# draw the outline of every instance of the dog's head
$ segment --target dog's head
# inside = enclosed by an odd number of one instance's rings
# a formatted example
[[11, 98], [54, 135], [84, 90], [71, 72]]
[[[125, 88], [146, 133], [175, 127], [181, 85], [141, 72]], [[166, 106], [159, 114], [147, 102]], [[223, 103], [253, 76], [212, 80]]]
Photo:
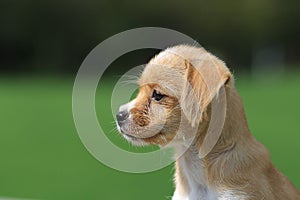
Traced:
[[223, 62], [203, 49], [190, 46], [180, 45], [165, 50], [152, 59], [147, 65], [139, 80], [139, 92], [136, 98], [130, 102], [120, 107], [119, 112], [116, 117], [118, 129], [126, 139], [134, 144], [139, 145], [151, 144], [164, 145], [168, 143], [173, 139], [180, 140], [180, 138], [175, 137], [178, 130], [196, 126], [200, 123], [207, 108], [222, 86], [226, 85], [230, 82], [231, 74]]

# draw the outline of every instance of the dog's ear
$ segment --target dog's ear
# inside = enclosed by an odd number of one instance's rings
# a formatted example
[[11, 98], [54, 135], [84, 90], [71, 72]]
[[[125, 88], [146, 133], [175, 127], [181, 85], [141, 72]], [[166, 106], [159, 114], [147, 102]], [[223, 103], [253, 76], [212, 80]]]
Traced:
[[185, 115], [193, 127], [200, 122], [207, 107], [218, 93], [221, 87], [227, 84], [230, 80], [232, 75], [229, 70], [221, 60], [220, 60], [211, 54], [207, 53], [196, 60], [185, 60], [186, 70], [186, 77], [181, 98], [181, 107]]

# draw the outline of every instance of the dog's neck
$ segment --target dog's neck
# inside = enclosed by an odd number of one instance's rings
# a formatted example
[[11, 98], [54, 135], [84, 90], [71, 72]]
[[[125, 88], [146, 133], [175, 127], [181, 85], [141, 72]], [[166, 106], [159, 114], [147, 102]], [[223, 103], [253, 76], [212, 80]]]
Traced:
[[[203, 144], [203, 142], [207, 132], [211, 115], [211, 108], [208, 107], [207, 112], [207, 116], [201, 123], [199, 127], [198, 132], [191, 146], [187, 150], [176, 162], [176, 183], [183, 183], [181, 185], [182, 193], [193, 193], [193, 191], [202, 191], [202, 194], [213, 195], [213, 192], [208, 192], [217, 186], [216, 185], [221, 184], [223, 180], [225, 182], [228, 177], [233, 176], [237, 168], [243, 168], [243, 164], [247, 163], [248, 158], [253, 160], [263, 154], [267, 154], [265, 148], [253, 138], [249, 130], [241, 99], [237, 92], [234, 88], [226, 88], [227, 107], [227, 111], [223, 129], [217, 142], [210, 152], [203, 158], [199, 158], [199, 150]], [[178, 147], [177, 150], [182, 151], [182, 147]], [[245, 156], [242, 158], [239, 156], [241, 155]]]

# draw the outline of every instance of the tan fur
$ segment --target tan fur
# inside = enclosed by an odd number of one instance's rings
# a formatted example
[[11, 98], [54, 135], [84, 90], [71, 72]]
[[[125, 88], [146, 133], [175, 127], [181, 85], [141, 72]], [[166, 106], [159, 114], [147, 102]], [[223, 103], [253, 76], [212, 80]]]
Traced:
[[[176, 169], [175, 180], [176, 188], [173, 199], [221, 199], [282, 200], [300, 200], [300, 193], [285, 176], [274, 167], [270, 160], [268, 152], [263, 145], [256, 141], [249, 130], [241, 99], [234, 86], [234, 81], [230, 72], [223, 62], [203, 49], [184, 45], [180, 45], [168, 49], [152, 59], [146, 67], [139, 81], [140, 89], [134, 108], [131, 108], [132, 120], [126, 125], [131, 128], [125, 129], [127, 135], [131, 135], [144, 144], [155, 144], [163, 146], [174, 140], [174, 146], [177, 152], [181, 151], [187, 138], [193, 138], [192, 143], [187, 150], [176, 162]], [[226, 113], [224, 125], [219, 138], [209, 153], [203, 157], [199, 157], [199, 152], [204, 145], [206, 135], [209, 128], [209, 124], [212, 119], [212, 99], [218, 99], [219, 90], [223, 87], [226, 95]], [[151, 98], [154, 89], [167, 96], [160, 101], [155, 103]], [[194, 138], [190, 131], [196, 126], [196, 134]], [[180, 122], [184, 123], [183, 127], [179, 127]]]

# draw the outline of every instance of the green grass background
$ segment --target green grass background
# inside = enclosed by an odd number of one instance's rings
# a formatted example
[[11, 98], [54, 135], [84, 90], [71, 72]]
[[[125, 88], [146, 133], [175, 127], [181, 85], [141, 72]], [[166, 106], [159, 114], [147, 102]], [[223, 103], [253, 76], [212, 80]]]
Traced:
[[[19, 77], [12, 78], [0, 77], [0, 196], [7, 196], [40, 199], [97, 199], [116, 200], [120, 199], [141, 200], [166, 199], [171, 196], [174, 189], [172, 184], [173, 166], [169, 166], [159, 171], [143, 174], [130, 174], [116, 171], [105, 166], [91, 156], [82, 144], [75, 129], [72, 116], [72, 96], [73, 78], [57, 78]], [[290, 75], [265, 81], [239, 77], [235, 82], [243, 99], [250, 128], [253, 133], [270, 151], [272, 160], [279, 169], [290, 178], [297, 188], [300, 188], [300, 161], [299, 157], [300, 149], [299, 117], [300, 113], [300, 80], [298, 75]], [[133, 151], [141, 151], [125, 142], [114, 130], [113, 118], [110, 109], [110, 91], [113, 86], [113, 82], [107, 80], [101, 83], [97, 95], [97, 113], [101, 124], [110, 139], [121, 147]], [[145, 151], [157, 148], [148, 147]]]

